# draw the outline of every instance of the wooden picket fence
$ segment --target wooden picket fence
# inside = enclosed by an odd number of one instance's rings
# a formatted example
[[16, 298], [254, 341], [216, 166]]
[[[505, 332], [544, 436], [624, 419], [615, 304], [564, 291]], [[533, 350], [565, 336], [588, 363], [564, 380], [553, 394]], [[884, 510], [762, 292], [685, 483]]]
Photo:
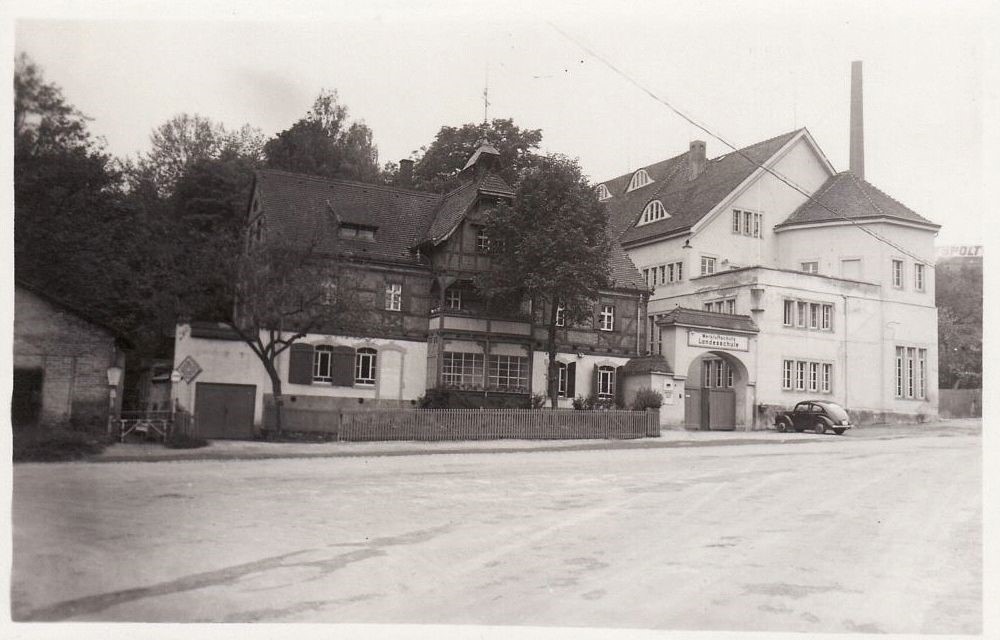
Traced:
[[656, 410], [637, 411], [611, 410], [584, 411], [580, 410], [480, 409], [386, 409], [342, 413], [338, 441], [377, 441], [400, 440], [432, 441], [437, 440], [550, 439], [631, 439], [659, 435], [659, 416]]

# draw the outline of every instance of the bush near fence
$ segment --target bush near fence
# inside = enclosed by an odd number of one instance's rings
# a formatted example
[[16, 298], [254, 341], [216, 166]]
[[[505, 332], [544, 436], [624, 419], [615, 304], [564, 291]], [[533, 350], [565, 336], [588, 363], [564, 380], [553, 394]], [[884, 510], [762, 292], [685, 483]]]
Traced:
[[939, 415], [943, 418], [957, 418], [982, 417], [982, 389], [939, 389]]
[[630, 439], [659, 435], [659, 416], [656, 410], [636, 411], [612, 410], [607, 411], [500, 409], [444, 409], [404, 410], [342, 412], [338, 439], [342, 441], [433, 440], [553, 439]]

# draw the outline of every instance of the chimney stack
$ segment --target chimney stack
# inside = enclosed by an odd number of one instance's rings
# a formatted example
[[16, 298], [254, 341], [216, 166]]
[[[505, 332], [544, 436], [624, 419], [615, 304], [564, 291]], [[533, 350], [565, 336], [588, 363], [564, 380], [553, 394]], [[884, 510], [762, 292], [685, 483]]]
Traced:
[[689, 153], [689, 180], [694, 180], [700, 175], [705, 168], [707, 163], [706, 156], [706, 144], [704, 141], [696, 140], [690, 142]]
[[412, 186], [412, 174], [414, 161], [410, 159], [402, 159], [399, 163], [399, 170], [397, 176], [397, 186], [404, 187], [408, 187]]
[[863, 113], [862, 61], [853, 61], [851, 67], [851, 99], [850, 122], [850, 152], [849, 167], [850, 171], [864, 180], [864, 136]]

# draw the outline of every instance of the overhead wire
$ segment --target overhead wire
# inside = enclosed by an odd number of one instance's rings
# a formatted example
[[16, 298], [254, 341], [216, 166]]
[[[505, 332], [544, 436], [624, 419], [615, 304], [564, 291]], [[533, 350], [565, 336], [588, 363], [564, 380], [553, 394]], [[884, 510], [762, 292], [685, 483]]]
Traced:
[[934, 261], [923, 258], [900, 246], [857, 221], [832, 208], [782, 174], [750, 157], [740, 148], [670, 103], [620, 69], [607, 59], [549, 21], [548, 25], [561, 35], [593, 58], [604, 64], [623, 79], [657, 102], [665, 106], [687, 122], [723, 144], [753, 165], [766, 172], [804, 196], [811, 202], [821, 207], [837, 217], [846, 221], [872, 237], [921, 264], [933, 269]]

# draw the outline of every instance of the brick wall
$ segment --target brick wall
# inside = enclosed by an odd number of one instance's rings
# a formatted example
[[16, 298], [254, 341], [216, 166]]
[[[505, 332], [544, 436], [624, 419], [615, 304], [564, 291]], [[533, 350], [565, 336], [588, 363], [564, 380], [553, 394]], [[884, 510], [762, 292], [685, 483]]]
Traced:
[[[38, 420], [44, 424], [56, 424], [71, 421], [77, 424], [101, 428], [106, 424], [109, 406], [108, 368], [113, 365], [123, 366], [123, 354], [116, 348], [114, 335], [108, 330], [82, 318], [72, 312], [18, 286], [15, 292], [14, 344], [14, 369], [41, 369], [42, 375], [41, 412]], [[121, 394], [119, 389], [117, 395], [119, 403]]]

